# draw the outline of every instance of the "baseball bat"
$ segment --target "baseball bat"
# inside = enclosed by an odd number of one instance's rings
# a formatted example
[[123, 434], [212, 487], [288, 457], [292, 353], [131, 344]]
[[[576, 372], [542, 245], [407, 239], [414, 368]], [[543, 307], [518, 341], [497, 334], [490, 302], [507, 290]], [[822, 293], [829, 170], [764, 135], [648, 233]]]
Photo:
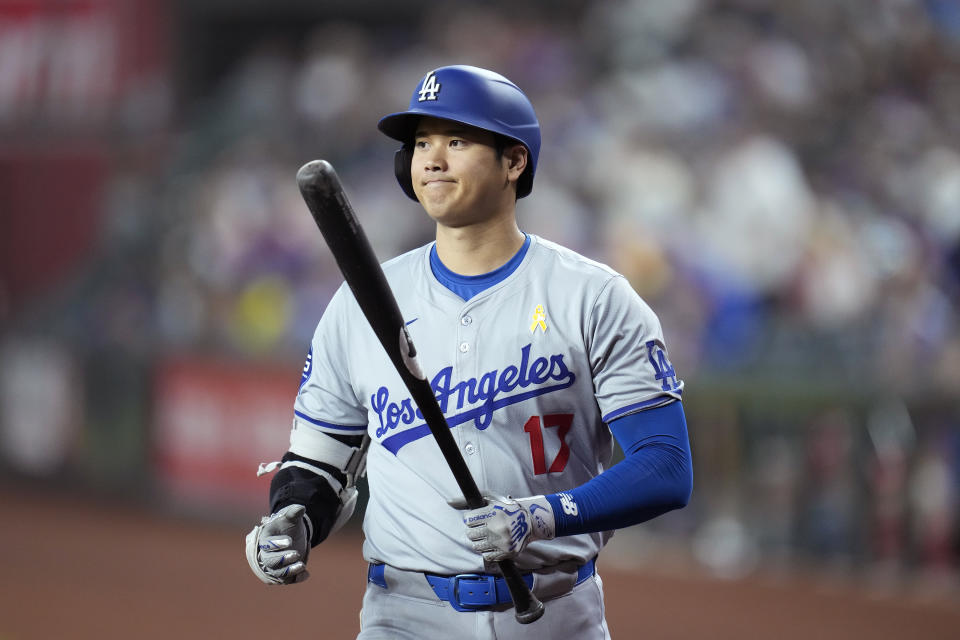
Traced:
[[[463, 494], [469, 509], [481, 508], [486, 503], [456, 444], [432, 388], [417, 362], [415, 349], [394, 296], [378, 261], [331, 164], [324, 160], [314, 160], [303, 165], [297, 172], [297, 181], [301, 194], [361, 309], [420, 410]], [[514, 603], [516, 619], [522, 624], [532, 623], [543, 615], [544, 606], [530, 590], [512, 560], [503, 560], [497, 564], [505, 579]]]

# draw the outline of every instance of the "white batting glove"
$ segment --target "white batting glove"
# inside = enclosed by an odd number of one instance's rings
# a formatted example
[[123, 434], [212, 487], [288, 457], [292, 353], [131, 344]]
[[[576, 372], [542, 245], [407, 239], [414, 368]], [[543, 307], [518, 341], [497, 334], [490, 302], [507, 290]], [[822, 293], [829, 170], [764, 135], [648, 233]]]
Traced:
[[486, 561], [493, 562], [514, 558], [532, 541], [553, 539], [555, 535], [555, 519], [552, 507], [545, 497], [541, 495], [532, 497], [519, 499], [497, 496], [487, 496], [487, 505], [481, 508], [466, 511], [463, 516], [463, 520], [467, 527], [467, 536], [473, 543], [473, 549], [484, 557]]
[[301, 505], [290, 505], [265, 518], [246, 536], [246, 555], [248, 563], [256, 576], [266, 584], [291, 584], [305, 581], [310, 575], [305, 566], [310, 547], [310, 532], [309, 521], [305, 516], [305, 507]]

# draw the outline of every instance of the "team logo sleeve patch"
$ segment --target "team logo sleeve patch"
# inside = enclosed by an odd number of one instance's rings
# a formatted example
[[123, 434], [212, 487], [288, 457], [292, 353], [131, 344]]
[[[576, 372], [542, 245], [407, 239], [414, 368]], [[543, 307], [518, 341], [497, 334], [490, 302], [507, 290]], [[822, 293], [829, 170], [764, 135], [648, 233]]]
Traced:
[[309, 379], [313, 369], [313, 349], [311, 345], [308, 351], [303, 369], [301, 378], [298, 389], [302, 389], [304, 385]]
[[660, 381], [662, 391], [667, 392], [681, 392], [682, 384], [677, 375], [675, 369], [668, 357], [663, 344], [657, 340], [649, 340], [644, 343], [648, 354], [648, 359], [650, 364], [654, 370], [656, 380]]

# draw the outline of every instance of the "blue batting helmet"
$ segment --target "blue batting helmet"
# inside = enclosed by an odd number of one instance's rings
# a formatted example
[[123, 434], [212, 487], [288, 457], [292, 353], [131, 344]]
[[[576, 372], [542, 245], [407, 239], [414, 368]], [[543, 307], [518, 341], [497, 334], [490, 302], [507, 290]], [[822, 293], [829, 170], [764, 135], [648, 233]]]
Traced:
[[412, 94], [409, 110], [384, 116], [378, 123], [379, 130], [404, 144], [395, 157], [395, 172], [401, 187], [410, 198], [417, 200], [413, 188], [411, 174], [412, 145], [416, 125], [420, 117], [427, 116], [453, 121], [486, 130], [523, 144], [528, 152], [528, 165], [517, 183], [517, 198], [524, 197], [531, 192], [541, 142], [540, 127], [532, 105], [524, 93], [512, 82], [500, 74], [473, 66], [455, 65], [438, 68], [426, 74]]

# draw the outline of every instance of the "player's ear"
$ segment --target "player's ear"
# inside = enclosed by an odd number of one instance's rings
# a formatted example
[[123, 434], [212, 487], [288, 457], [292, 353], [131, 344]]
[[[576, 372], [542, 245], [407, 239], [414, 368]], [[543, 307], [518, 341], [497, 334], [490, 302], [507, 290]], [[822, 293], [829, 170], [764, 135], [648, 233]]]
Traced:
[[509, 179], [515, 181], [522, 175], [528, 164], [528, 153], [526, 147], [521, 144], [514, 144], [505, 148], [502, 156], [506, 165]]

